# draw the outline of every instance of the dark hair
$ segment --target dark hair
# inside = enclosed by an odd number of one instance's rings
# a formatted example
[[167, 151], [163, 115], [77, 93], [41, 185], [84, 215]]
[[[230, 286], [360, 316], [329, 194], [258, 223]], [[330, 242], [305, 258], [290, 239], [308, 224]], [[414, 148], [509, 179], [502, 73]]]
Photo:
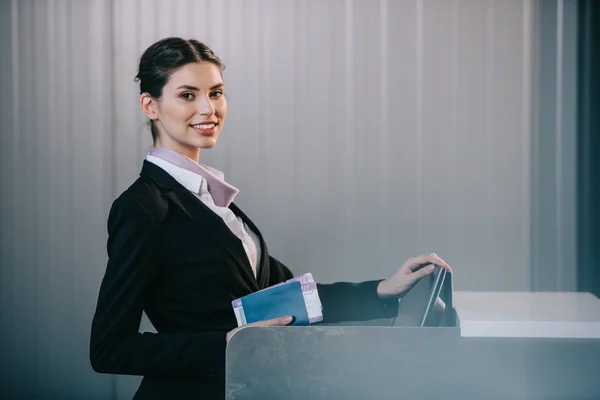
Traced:
[[[193, 39], [186, 40], [178, 37], [169, 37], [156, 42], [146, 49], [140, 59], [138, 73], [135, 78], [135, 82], [140, 81], [140, 94], [147, 93], [151, 96], [157, 99], [161, 98], [163, 89], [171, 75], [175, 70], [189, 63], [202, 62], [210, 62], [219, 67], [222, 72], [225, 67], [222, 62], [213, 52], [210, 48], [203, 43]], [[153, 121], [149, 121], [153, 140], [155, 143], [158, 136], [158, 132]]]

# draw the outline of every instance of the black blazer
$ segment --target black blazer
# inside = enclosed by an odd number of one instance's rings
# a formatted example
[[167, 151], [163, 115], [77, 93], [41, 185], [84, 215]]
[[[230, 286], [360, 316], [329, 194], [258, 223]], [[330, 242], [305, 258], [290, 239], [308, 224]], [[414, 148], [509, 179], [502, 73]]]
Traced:
[[[93, 369], [100, 373], [139, 375], [145, 376], [134, 399], [224, 399], [226, 333], [237, 326], [231, 303], [235, 299], [291, 278], [292, 274], [288, 268], [268, 254], [266, 244], [257, 227], [234, 203], [229, 208], [244, 220], [259, 237], [261, 244], [260, 270], [256, 279], [241, 242], [220, 218], [160, 167], [145, 160], [140, 176], [112, 205], [108, 220], [108, 264], [99, 292], [97, 306], [91, 327], [90, 358]], [[381, 301], [376, 294], [377, 280], [357, 284], [349, 283], [320, 284], [318, 290], [323, 306], [324, 322], [329, 322], [394, 317], [397, 312], [397, 301]], [[144, 310], [158, 333], [139, 333], [141, 317]]]

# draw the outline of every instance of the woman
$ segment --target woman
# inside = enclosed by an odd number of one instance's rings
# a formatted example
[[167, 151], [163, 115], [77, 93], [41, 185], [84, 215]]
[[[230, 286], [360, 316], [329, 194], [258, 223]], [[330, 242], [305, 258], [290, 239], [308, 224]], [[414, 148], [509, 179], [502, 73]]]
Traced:
[[[96, 372], [145, 376], [134, 399], [224, 399], [225, 344], [238, 328], [230, 301], [293, 277], [291, 271], [269, 254], [264, 239], [256, 226], [232, 201], [239, 190], [225, 182], [221, 172], [199, 163], [199, 149], [212, 148], [217, 143], [227, 112], [221, 62], [208, 47], [198, 41], [168, 38], [151, 45], [142, 55], [136, 80], [140, 82], [140, 107], [149, 119], [154, 145], [149, 151], [138, 179], [113, 202], [108, 219], [108, 262], [100, 290], [92, 327], [90, 347], [91, 364]], [[336, 283], [317, 287], [323, 306], [324, 322], [392, 317], [397, 313], [397, 301], [417, 280], [431, 272], [434, 267], [417, 269], [426, 263], [450, 267], [434, 253], [410, 259], [391, 278], [360, 283]], [[138, 333], [143, 310], [159, 333]], [[291, 318], [282, 317], [254, 325], [277, 326], [290, 324]]]

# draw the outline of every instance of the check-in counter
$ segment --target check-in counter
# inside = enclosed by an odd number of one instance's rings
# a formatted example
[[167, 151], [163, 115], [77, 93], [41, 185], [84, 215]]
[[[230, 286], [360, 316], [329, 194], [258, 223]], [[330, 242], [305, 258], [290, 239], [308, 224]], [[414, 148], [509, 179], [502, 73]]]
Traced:
[[480, 292], [454, 292], [454, 304], [460, 319], [460, 327], [398, 327], [381, 320], [371, 324], [332, 326], [246, 328], [234, 335], [227, 348], [226, 391], [228, 400], [264, 399], [361, 399], [557, 399], [584, 400], [600, 399], [600, 299], [588, 293]]

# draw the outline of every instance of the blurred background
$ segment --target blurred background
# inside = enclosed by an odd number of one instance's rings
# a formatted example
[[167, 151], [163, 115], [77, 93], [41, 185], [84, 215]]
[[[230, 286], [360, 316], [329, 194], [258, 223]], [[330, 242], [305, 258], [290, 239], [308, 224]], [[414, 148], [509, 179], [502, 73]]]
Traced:
[[272, 253], [298, 274], [311, 271], [320, 282], [367, 280], [389, 276], [410, 256], [435, 251], [454, 268], [455, 290], [500, 291], [590, 291], [600, 296], [600, 265], [593, 253], [600, 245], [597, 230], [600, 171], [596, 153], [599, 149], [599, 1], [565, 0], [0, 0], [1, 135], [0, 154], [0, 397], [36, 399], [128, 399], [135, 391], [139, 378], [95, 374], [88, 363], [88, 337], [97, 294], [106, 264], [106, 221], [111, 202], [137, 178], [151, 137], [138, 103], [139, 91], [134, 79], [140, 54], [154, 41], [171, 35], [204, 40], [224, 62], [229, 112], [218, 146], [201, 154], [201, 161], [225, 171], [226, 179], [241, 190], [236, 202], [259, 225]]

